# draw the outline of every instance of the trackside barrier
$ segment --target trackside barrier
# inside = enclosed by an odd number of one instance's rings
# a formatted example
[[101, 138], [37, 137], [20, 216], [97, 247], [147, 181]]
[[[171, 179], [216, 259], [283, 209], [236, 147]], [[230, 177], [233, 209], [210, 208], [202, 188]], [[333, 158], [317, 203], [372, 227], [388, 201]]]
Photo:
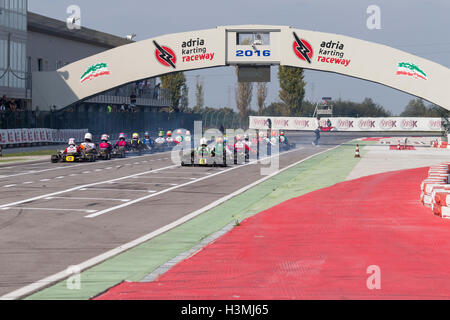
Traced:
[[78, 143], [84, 139], [84, 135], [89, 129], [59, 129], [37, 128], [31, 128], [29, 129], [0, 129], [0, 145], [32, 145], [42, 143], [66, 143], [70, 138], [74, 138]]
[[425, 206], [430, 207], [433, 213], [443, 218], [450, 218], [450, 186], [449, 182], [450, 174], [450, 162], [446, 162], [441, 164], [430, 167], [427, 178], [421, 182], [421, 191], [420, 200]]
[[[364, 132], [371, 131], [377, 132], [384, 131], [399, 132], [397, 131], [408, 132], [443, 132], [442, 118], [401, 117], [366, 117], [362, 118], [346, 117], [329, 117], [323, 116], [320, 121], [320, 125], [323, 131], [360, 131]], [[284, 130], [313, 131], [316, 127], [315, 118], [307, 117], [277, 117], [249, 116], [249, 129], [268, 129], [269, 123], [272, 130]]]

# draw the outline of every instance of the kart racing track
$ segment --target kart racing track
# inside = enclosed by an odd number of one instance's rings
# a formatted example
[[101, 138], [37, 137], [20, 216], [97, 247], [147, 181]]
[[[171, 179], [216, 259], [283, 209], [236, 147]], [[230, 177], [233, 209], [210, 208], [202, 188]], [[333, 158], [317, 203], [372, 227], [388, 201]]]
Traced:
[[[0, 254], [0, 297], [15, 292], [10, 298], [22, 298], [51, 284], [39, 282], [43, 279], [65, 270], [72, 265], [78, 265], [92, 258], [97, 264], [103, 260], [99, 255], [160, 229], [240, 189], [265, 178], [260, 173], [260, 168], [269, 166], [254, 161], [243, 165], [230, 165], [226, 167], [185, 167], [171, 162], [170, 151], [152, 154], [103, 161], [80, 163], [55, 163], [45, 162], [0, 166]], [[318, 147], [311, 146], [312, 132], [288, 134], [290, 142], [296, 143], [298, 148], [279, 154], [279, 170], [313, 155], [327, 150], [358, 137], [367, 136], [367, 133], [323, 133]]]

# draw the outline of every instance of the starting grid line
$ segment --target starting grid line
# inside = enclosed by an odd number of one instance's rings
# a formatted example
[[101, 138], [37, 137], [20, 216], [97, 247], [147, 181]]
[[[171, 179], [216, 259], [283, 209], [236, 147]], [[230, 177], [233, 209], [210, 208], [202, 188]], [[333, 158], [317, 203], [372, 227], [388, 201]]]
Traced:
[[[59, 195], [70, 192], [79, 191], [103, 191], [124, 192], [132, 192], [151, 193], [135, 199], [127, 199], [127, 201], [121, 201], [121, 199], [115, 199], [115, 201], [120, 201], [124, 203], [104, 209], [94, 210], [75, 209], [71, 211], [90, 213], [84, 218], [94, 218], [125, 207], [145, 200], [200, 181], [240, 168], [280, 155], [300, 150], [302, 148], [298, 148], [289, 151], [263, 158], [259, 160], [254, 160], [239, 166], [234, 166], [230, 168], [215, 168], [214, 173], [210, 172], [206, 172], [190, 171], [192, 172], [183, 171], [183, 173], [190, 174], [203, 174], [202, 177], [191, 178], [176, 176], [159, 176], [158, 174], [163, 171], [173, 174], [179, 174], [175, 171], [167, 172], [180, 167], [178, 165], [174, 165], [130, 175], [115, 179], [88, 184], [56, 192], [6, 204], [0, 206], [0, 210], [14, 209], [37, 210], [46, 210], [46, 208], [19, 207], [19, 205], [32, 202], [39, 200], [49, 200], [64, 199], [68, 200], [78, 198], [81, 200], [95, 200], [99, 201], [103, 200], [108, 201], [109, 197], [105, 198], [97, 197], [90, 198], [81, 196], [77, 197], [59, 197]], [[170, 187], [160, 190], [135, 189], [105, 188], [100, 185], [127, 184], [134, 184], [147, 185], [167, 185]], [[144, 182], [124, 181], [127, 179], [139, 179], [137, 178], [154, 179], [166, 179], [189, 180], [184, 183]], [[47, 211], [69, 211], [72, 209], [63, 209], [53, 208]], [[65, 176], [61, 176], [54, 179], [61, 179]]]

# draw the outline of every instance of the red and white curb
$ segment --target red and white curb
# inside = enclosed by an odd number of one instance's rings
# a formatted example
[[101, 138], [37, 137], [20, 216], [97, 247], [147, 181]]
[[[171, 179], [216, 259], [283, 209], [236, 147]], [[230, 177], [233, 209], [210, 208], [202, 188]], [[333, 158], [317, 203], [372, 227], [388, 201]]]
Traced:
[[450, 218], [450, 169], [450, 162], [446, 162], [438, 165], [431, 166], [428, 172], [428, 176], [421, 184], [421, 191], [420, 201], [426, 206], [431, 208], [433, 213], [443, 218]]

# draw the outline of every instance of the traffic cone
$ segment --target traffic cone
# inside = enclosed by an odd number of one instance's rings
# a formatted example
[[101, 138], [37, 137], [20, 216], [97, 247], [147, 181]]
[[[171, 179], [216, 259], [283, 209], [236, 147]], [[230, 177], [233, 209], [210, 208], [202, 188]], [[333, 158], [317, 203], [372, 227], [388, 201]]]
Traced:
[[353, 157], [357, 158], [360, 158], [360, 155], [359, 146], [357, 143], [355, 151], [355, 156]]

